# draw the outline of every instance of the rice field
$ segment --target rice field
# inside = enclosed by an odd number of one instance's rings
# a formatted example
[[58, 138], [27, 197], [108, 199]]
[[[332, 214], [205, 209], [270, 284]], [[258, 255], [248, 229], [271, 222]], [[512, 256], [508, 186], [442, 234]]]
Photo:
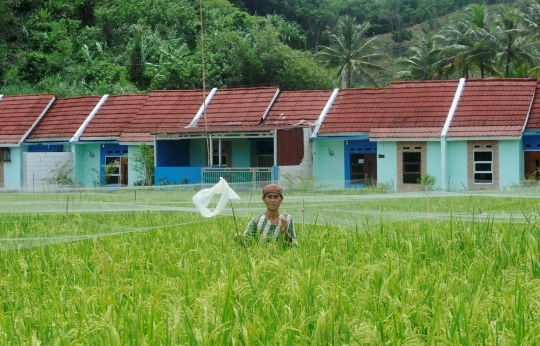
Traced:
[[295, 193], [285, 197], [281, 210], [293, 214], [300, 245], [292, 248], [279, 243], [243, 247], [233, 239], [236, 232], [242, 232], [250, 217], [264, 211], [259, 193], [240, 192], [241, 200], [232, 202], [224, 214], [208, 220], [199, 215], [191, 202], [194, 189], [132, 190], [124, 189], [116, 191], [88, 190], [44, 194], [0, 193], [0, 344], [7, 345], [256, 345], [309, 345], [330, 344], [371, 345], [540, 345], [540, 258], [539, 199], [535, 194], [515, 196], [510, 194], [430, 193], [428, 200], [424, 193], [371, 195]]

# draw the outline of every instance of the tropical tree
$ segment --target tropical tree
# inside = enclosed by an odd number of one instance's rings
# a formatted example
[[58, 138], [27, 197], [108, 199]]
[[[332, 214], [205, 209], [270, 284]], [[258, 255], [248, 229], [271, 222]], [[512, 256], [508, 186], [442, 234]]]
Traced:
[[441, 50], [436, 47], [436, 43], [431, 33], [425, 31], [425, 35], [419, 45], [413, 46], [408, 49], [407, 56], [406, 58], [400, 58], [396, 60], [396, 65], [405, 69], [396, 73], [396, 79], [401, 80], [427, 80], [432, 79], [436, 76], [438, 57]]
[[509, 77], [513, 76], [511, 72], [519, 67], [519, 64], [525, 64], [534, 65], [535, 58], [531, 53], [527, 44], [529, 40], [526, 34], [527, 31], [521, 20], [523, 14], [516, 8], [505, 6], [501, 6], [495, 19], [495, 25], [493, 31], [494, 42], [496, 45], [496, 50], [494, 58], [494, 62], [504, 70], [504, 76]]
[[330, 42], [330, 46], [321, 46], [317, 57], [322, 61], [327, 68], [338, 68], [338, 74], [342, 79], [342, 88], [351, 87], [352, 83], [352, 75], [353, 71], [358, 71], [370, 84], [377, 85], [374, 79], [370, 76], [369, 72], [384, 70], [383, 66], [376, 64], [385, 60], [385, 56], [376, 50], [376, 46], [374, 44], [375, 38], [366, 39], [367, 30], [371, 27], [367, 21], [362, 24], [356, 24], [353, 17], [346, 16], [338, 20], [334, 28], [325, 31], [325, 35]]

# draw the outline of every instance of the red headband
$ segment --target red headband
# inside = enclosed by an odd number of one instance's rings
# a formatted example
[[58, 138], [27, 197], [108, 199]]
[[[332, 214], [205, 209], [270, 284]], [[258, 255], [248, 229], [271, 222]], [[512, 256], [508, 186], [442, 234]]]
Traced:
[[282, 188], [279, 185], [275, 184], [268, 184], [263, 190], [263, 197], [270, 193], [273, 193], [278, 194], [283, 198], [282, 192]]

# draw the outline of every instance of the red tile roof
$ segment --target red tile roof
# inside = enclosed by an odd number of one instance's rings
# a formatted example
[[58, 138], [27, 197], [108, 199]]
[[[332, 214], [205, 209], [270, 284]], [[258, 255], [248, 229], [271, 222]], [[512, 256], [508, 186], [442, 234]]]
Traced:
[[[259, 88], [219, 89], [210, 102], [206, 111], [206, 121], [209, 127], [216, 126], [240, 125], [244, 126], [257, 125], [261, 123], [263, 116], [272, 103], [279, 89], [275, 87], [261, 87]], [[196, 127], [205, 128], [205, 120], [202, 115]]]
[[67, 140], [71, 139], [101, 99], [101, 96], [85, 96], [83, 97], [60, 98], [56, 100], [27, 138], [27, 140]]
[[491, 137], [495, 136], [512, 137], [520, 137], [530, 108], [537, 85], [537, 79], [468, 79], [465, 84], [456, 112], [452, 120], [448, 134], [448, 138], [465, 137]]
[[171, 90], [169, 91], [152, 91], [148, 96], [146, 101], [142, 107], [126, 126], [123, 132], [130, 133], [144, 133], [148, 134], [153, 133], [182, 132], [185, 126], [189, 125], [203, 103], [203, 92], [200, 90]]
[[23, 140], [25, 135], [50, 103], [53, 101], [55, 96], [52, 94], [45, 94], [43, 95], [31, 95], [9, 96], [4, 96], [0, 101], [0, 144], [18, 144]]
[[540, 129], [540, 83], [538, 83], [536, 87], [536, 90], [534, 99], [532, 107], [530, 112], [528, 121], [526, 125], [526, 129]]
[[129, 127], [129, 123], [143, 106], [148, 98], [148, 94], [134, 94], [130, 95], [125, 95], [109, 96], [84, 130], [81, 136], [82, 140], [91, 137], [120, 137], [121, 133]]
[[441, 127], [412, 127], [408, 128], [372, 128], [369, 134], [369, 138], [374, 138], [381, 139], [385, 138], [389, 139], [396, 138], [394, 139], [403, 138], [439, 138], [441, 134]]
[[154, 136], [148, 133], [133, 133], [123, 132], [120, 136], [118, 140], [119, 143], [135, 143], [135, 142], [139, 143], [143, 142], [148, 143], [153, 143], [154, 141]]
[[[381, 138], [399, 136], [399, 138], [438, 137], [444, 125], [458, 85], [458, 81], [430, 81], [426, 82], [404, 82], [392, 83], [390, 88], [380, 89], [346, 89], [339, 92], [332, 108], [322, 124], [319, 134], [340, 133], [346, 135], [350, 133], [367, 133], [375, 128], [379, 129], [372, 134], [370, 132], [370, 138]], [[427, 128], [426, 131], [418, 132], [422, 128]], [[438, 134], [432, 128], [439, 128]]]
[[313, 125], [318, 119], [332, 94], [332, 91], [322, 90], [314, 90], [312, 91], [289, 91], [281, 92], [275, 101], [262, 124], [264, 126], [296, 125], [303, 126]]

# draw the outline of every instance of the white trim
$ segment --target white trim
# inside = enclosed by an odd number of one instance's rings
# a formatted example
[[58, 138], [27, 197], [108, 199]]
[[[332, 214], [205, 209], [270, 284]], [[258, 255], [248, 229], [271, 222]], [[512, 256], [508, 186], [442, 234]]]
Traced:
[[[212, 133], [212, 138], [273, 138], [274, 134], [272, 129], [264, 132], [248, 132], [242, 133], [232, 132]], [[177, 140], [186, 139], [195, 139], [206, 138], [205, 134], [201, 132], [187, 134], [185, 133], [163, 134], [154, 134], [155, 140], [179, 139]]]
[[458, 85], [452, 104], [446, 119], [443, 129], [441, 133], [441, 137], [445, 136], [446, 137], [447, 135], [456, 110], [465, 85], [465, 78], [461, 78]]
[[278, 149], [277, 136], [278, 130], [274, 130], [274, 139], [273, 137], [274, 153], [273, 157], [274, 159], [274, 166], [277, 166], [277, 159]]
[[522, 138], [522, 136], [510, 137], [512, 136], [503, 136], [497, 137], [493, 136], [491, 137], [446, 137], [447, 142], [448, 141], [472, 141], [476, 140], [480, 141], [485, 140], [491, 140], [495, 141], [500, 140], [518, 140]]
[[310, 138], [317, 138], [318, 136], [318, 131], [319, 131], [322, 124], [322, 123], [330, 110], [339, 92], [339, 89], [335, 88], [333, 91], [323, 110], [320, 115], [315, 124], [315, 128]]
[[441, 176], [442, 174], [441, 184], [444, 190], [447, 183], [446, 179], [447, 171], [447, 137], [450, 126], [458, 106], [463, 90], [465, 86], [465, 79], [461, 78], [458, 85], [451, 107], [448, 114], [440, 136], [441, 148]]
[[109, 95], [105, 94], [87, 117], [83, 123], [69, 141], [70, 142], [72, 143], [78, 141], [83, 132], [86, 128], [89, 123], [94, 117], [100, 109], [105, 101], [108, 99]]
[[2, 100], [3, 96], [4, 95], [0, 94], [0, 102]]
[[[154, 151], [154, 168], [157, 167], [157, 160], [158, 162], [157, 157], [158, 159], [157, 153], [156, 136], [155, 134], [154, 137], [154, 147], [153, 145]], [[154, 179], [153, 183], [155, 184], [155, 176], [154, 174]]]
[[34, 122], [32, 125], [26, 132], [18, 143], [19, 147], [21, 143], [25, 141], [26, 138], [39, 122], [49, 109], [52, 105], [56, 99], [56, 95], [55, 97], [54, 95], [46, 107], [44, 108], [42, 112]]
[[317, 138], [324, 138], [329, 137], [327, 138], [336, 137], [351, 137], [364, 136], [368, 137], [369, 133], [370, 132], [338, 132], [334, 133], [326, 133], [322, 136], [317, 136]]
[[208, 95], [189, 125], [186, 126], [186, 128], [191, 127], [195, 127], [198, 123], [201, 117], [205, 112], [218, 89], [217, 88], [213, 88]]
[[533, 95], [528, 112], [527, 113], [526, 119], [523, 126], [522, 131], [522, 133], [525, 132], [525, 131], [528, 121], [530, 114], [530, 112], [532, 108], [536, 93], [536, 89], [535, 87], [533, 94]]
[[53, 138], [39, 138], [26, 140], [25, 143], [39, 143], [48, 144], [45, 142], [65, 142], [65, 144], [69, 144], [69, 138], [65, 137], [61, 138], [60, 137], [57, 137]]
[[79, 137], [77, 141], [77, 142], [90, 141], [116, 141], [121, 137], [119, 136], [110, 136], [106, 137]]
[[432, 142], [436, 142], [441, 141], [439, 137], [434, 138], [432, 137], [425, 138], [419, 137], [416, 137], [412, 138], [369, 138], [370, 141], [377, 142], [417, 142], [421, 141]]
[[[472, 153], [472, 160], [473, 168], [472, 166], [473, 180], [473, 184], [487, 185], [491, 185], [494, 184], [494, 174], [495, 176], [494, 167], [495, 162], [494, 157], [494, 150], [492, 149], [480, 149], [479, 147], [477, 151], [474, 147]], [[491, 160], [489, 161], [476, 161], [473, 155], [477, 152], [487, 152], [491, 153]], [[492, 175], [491, 182], [476, 182], [476, 176], [474, 176], [478, 173], [479, 174], [485, 173], [486, 174], [490, 174]], [[491, 171], [477, 171], [476, 168], [476, 164], [478, 163], [482, 164], [489, 163], [491, 167]]]
[[273, 105], [275, 101], [279, 95], [280, 91], [280, 90], [278, 87], [274, 96], [270, 102], [262, 117], [261, 121], [265, 120], [266, 117], [268, 113]]

